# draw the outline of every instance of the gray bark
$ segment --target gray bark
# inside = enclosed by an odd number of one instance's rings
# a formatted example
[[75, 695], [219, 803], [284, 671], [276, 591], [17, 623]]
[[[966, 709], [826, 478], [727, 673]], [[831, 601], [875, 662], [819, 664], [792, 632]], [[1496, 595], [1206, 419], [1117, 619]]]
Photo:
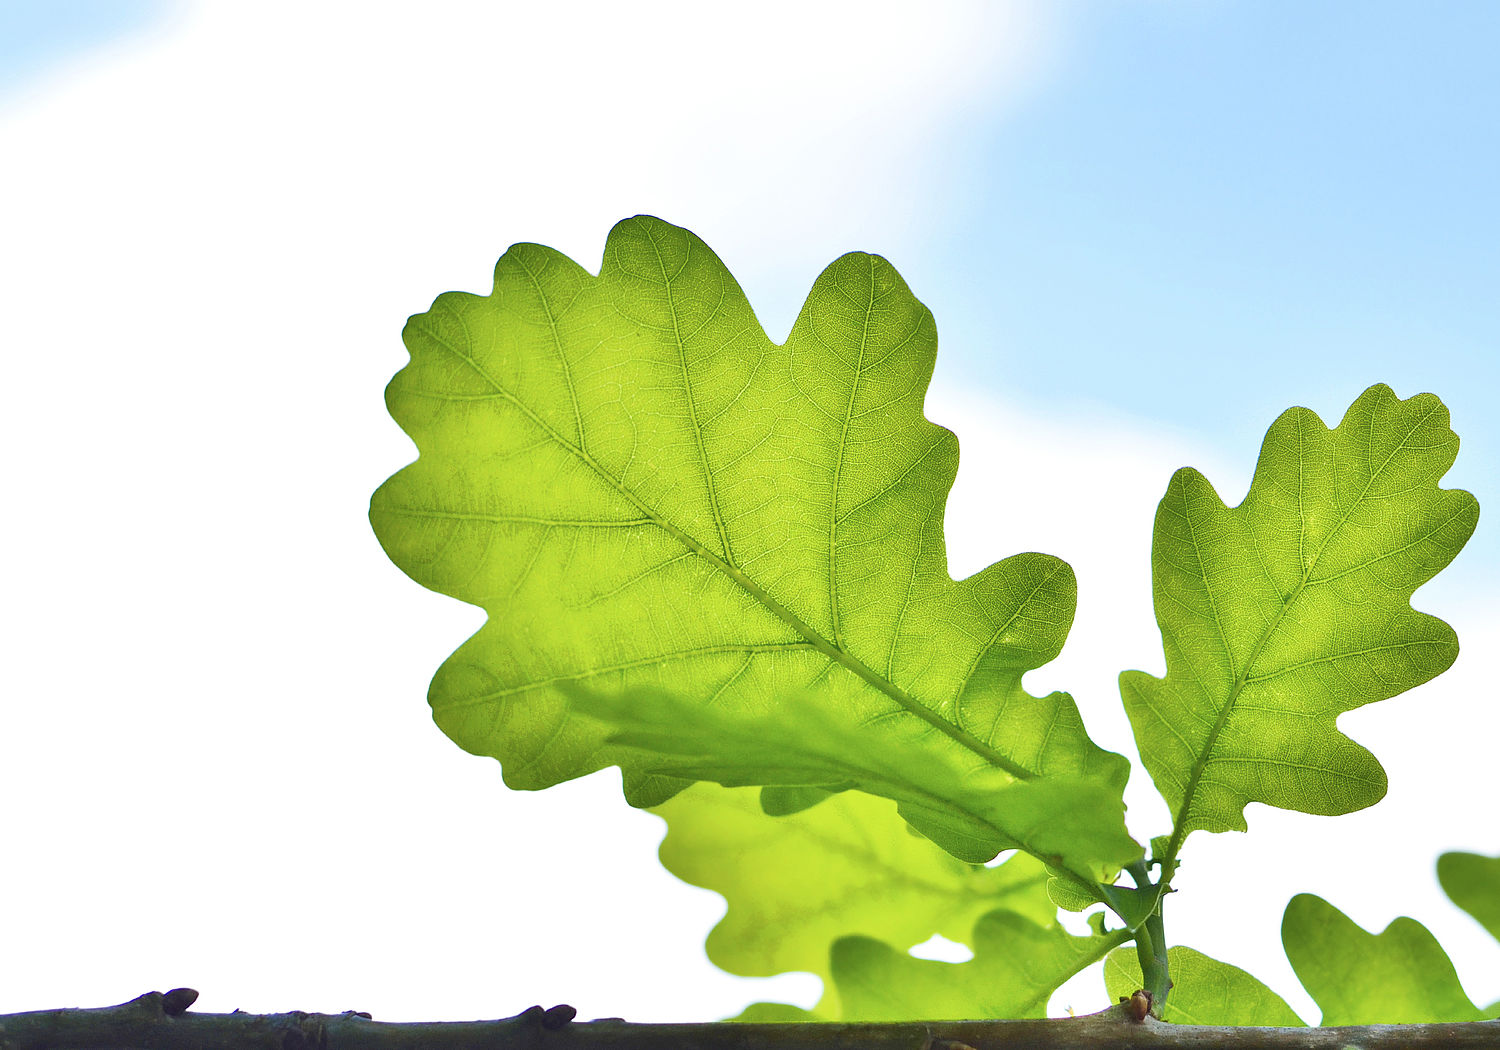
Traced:
[[1500, 1048], [1500, 1020], [1464, 1023], [1353, 1026], [1322, 1028], [1248, 1028], [1165, 1024], [1126, 1003], [1085, 1017], [1042, 1020], [904, 1022], [872, 1024], [633, 1024], [618, 1020], [574, 1022], [572, 1007], [532, 1008], [512, 1018], [469, 1022], [382, 1023], [358, 1013], [208, 1014], [188, 1011], [198, 994], [187, 988], [150, 993], [120, 1005], [98, 1009], [56, 1009], [0, 1016], [0, 1047], [4, 1050], [657, 1050], [1006, 1050], [1136, 1050], [1182, 1048], [1209, 1050], [1419, 1050], [1423, 1048]]

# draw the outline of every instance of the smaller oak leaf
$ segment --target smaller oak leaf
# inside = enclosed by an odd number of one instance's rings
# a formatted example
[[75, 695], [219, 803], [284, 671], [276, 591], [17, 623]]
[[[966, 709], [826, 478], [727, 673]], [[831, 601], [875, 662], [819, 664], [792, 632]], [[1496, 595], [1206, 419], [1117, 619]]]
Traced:
[[1269, 428], [1247, 497], [1238, 507], [1227, 508], [1201, 473], [1185, 467], [1173, 477], [1156, 515], [1152, 553], [1154, 605], [1166, 656], [1166, 677], [1126, 670], [1119, 684], [1144, 764], [1175, 815], [1171, 855], [1191, 830], [1245, 830], [1244, 806], [1251, 802], [1330, 816], [1368, 807], [1384, 796], [1387, 778], [1375, 757], [1335, 728], [1338, 714], [1400, 693], [1441, 674], [1458, 655], [1457, 637], [1445, 622], [1411, 608], [1411, 595], [1455, 557], [1475, 528], [1479, 508], [1471, 493], [1437, 486], [1458, 451], [1445, 406], [1430, 393], [1400, 401], [1384, 384], [1365, 390], [1332, 431], [1309, 409], [1291, 408]]
[[[1278, 994], [1249, 973], [1184, 946], [1169, 947], [1167, 957], [1172, 986], [1161, 1016], [1163, 1021], [1181, 1024], [1224, 1026], [1292, 1027], [1305, 1024]], [[1111, 950], [1104, 967], [1105, 983], [1112, 1002], [1129, 996], [1144, 983], [1136, 949], [1129, 947]]]
[[1425, 926], [1407, 917], [1398, 917], [1379, 934], [1366, 932], [1326, 900], [1311, 894], [1299, 894], [1290, 901], [1283, 916], [1282, 940], [1288, 958], [1300, 982], [1322, 1011], [1321, 1025], [1408, 1024], [1481, 1020], [1485, 1016], [1468, 998], [1445, 951]]
[[904, 951], [937, 933], [955, 941], [967, 941], [979, 916], [1002, 905], [1040, 923], [1051, 923], [1056, 913], [1044, 889], [1048, 878], [1041, 862], [1019, 852], [995, 868], [964, 863], [908, 829], [891, 801], [857, 792], [839, 793], [812, 807], [787, 816], [766, 816], [753, 788], [728, 789], [700, 782], [652, 811], [667, 820], [668, 832], [659, 850], [663, 866], [685, 881], [723, 894], [728, 911], [707, 938], [708, 958], [725, 971], [744, 976], [766, 976], [793, 971], [811, 972], [827, 980], [830, 943], [845, 935], [866, 934]]
[[1045, 1016], [1048, 999], [1066, 980], [1130, 938], [1129, 930], [1102, 931], [1102, 915], [1091, 916], [1092, 934], [1079, 937], [1056, 925], [1042, 926], [1014, 912], [999, 910], [984, 915], [976, 925], [972, 937], [974, 957], [965, 963], [949, 963], [915, 958], [869, 937], [847, 937], [835, 943], [830, 964], [842, 1011], [841, 1020], [869, 1022], [909, 1020], [1039, 1018]]
[[1500, 940], [1500, 857], [1489, 857], [1473, 853], [1449, 852], [1440, 856], [1437, 863], [1437, 872], [1441, 886], [1450, 899], [1483, 926], [1496, 940]]

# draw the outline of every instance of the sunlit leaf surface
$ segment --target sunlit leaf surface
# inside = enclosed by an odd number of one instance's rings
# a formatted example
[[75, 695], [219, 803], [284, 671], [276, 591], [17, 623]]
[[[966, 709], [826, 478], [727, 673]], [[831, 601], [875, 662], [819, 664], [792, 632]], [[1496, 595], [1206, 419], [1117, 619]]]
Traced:
[[1174, 846], [1193, 830], [1245, 830], [1244, 806], [1251, 801], [1316, 814], [1341, 814], [1372, 805], [1386, 792], [1386, 775], [1374, 756], [1336, 729], [1338, 714], [1417, 686], [1448, 668], [1459, 650], [1453, 630], [1443, 621], [1411, 609], [1410, 596], [1454, 557], [1475, 528], [1479, 507], [1470, 493], [1437, 486], [1459, 448], [1443, 404], [1429, 393], [1402, 400], [1379, 384], [1358, 397], [1336, 429], [1330, 430], [1310, 411], [1296, 407], [1283, 414], [1268, 432], [1249, 492], [1239, 507], [1226, 508], [1204, 476], [1186, 467], [1173, 477], [1156, 516], [1152, 556], [1155, 608], [1166, 654], [1166, 678], [1127, 670], [1119, 683], [1144, 764], [1175, 814]]
[[[1182, 1024], [1202, 1025], [1291, 1027], [1305, 1024], [1279, 995], [1247, 972], [1186, 947], [1176, 945], [1168, 950], [1168, 965], [1173, 984], [1161, 1015], [1161, 1020]], [[1130, 996], [1142, 986], [1142, 974], [1135, 947], [1114, 949], [1106, 959], [1103, 976], [1111, 1001]]]
[[537, 789], [617, 763], [635, 804], [656, 804], [687, 781], [860, 788], [897, 800], [906, 819], [966, 860], [1019, 846], [1064, 866], [1082, 881], [1107, 877], [1141, 852], [1122, 829], [1123, 759], [1092, 744], [1068, 694], [1029, 695], [1020, 676], [1057, 655], [1072, 620], [1076, 587], [1068, 565], [1043, 554], [1018, 554], [958, 583], [947, 575], [941, 514], [958, 463], [955, 437], [921, 414], [936, 347], [933, 319], [882, 257], [851, 253], [820, 275], [786, 344], [771, 343], [724, 264], [692, 233], [642, 216], [612, 230], [598, 277], [544, 246], [517, 244], [498, 263], [491, 295], [447, 293], [405, 327], [412, 362], [391, 381], [386, 402], [421, 454], [375, 493], [370, 516], [387, 554], [421, 584], [485, 608], [486, 625], [441, 666], [428, 693], [437, 724], [467, 751], [499, 758], [509, 785]]
[[1097, 915], [1093, 934], [1076, 937], [1057, 925], [1042, 926], [1010, 911], [994, 911], [979, 920], [972, 936], [974, 958], [960, 964], [913, 958], [879, 941], [858, 936], [835, 943], [832, 959], [833, 977], [846, 1021], [892, 1021], [910, 1019], [1036, 1018], [1045, 1016], [1049, 996], [1070, 976], [1101, 959], [1129, 935], [1124, 931], [1099, 933]]
[[856, 792], [841, 793], [790, 816], [766, 816], [752, 788], [730, 789], [699, 783], [653, 811], [667, 819], [669, 831], [659, 851], [663, 865], [681, 879], [724, 895], [728, 912], [707, 938], [708, 957], [724, 970], [748, 977], [804, 970], [828, 979], [830, 945], [842, 936], [863, 934], [904, 950], [937, 934], [966, 943], [979, 916], [1001, 906], [1042, 924], [1051, 924], [1056, 912], [1046, 894], [1047, 875], [1041, 862], [1019, 853], [994, 868], [963, 863], [909, 830], [890, 801]]
[[1488, 857], [1472, 853], [1450, 852], [1440, 856], [1437, 863], [1437, 872], [1441, 886], [1453, 902], [1473, 917], [1496, 939], [1500, 941], [1500, 857]]
[[1484, 1016], [1466, 996], [1448, 956], [1427, 928], [1409, 918], [1399, 917], [1377, 935], [1367, 932], [1326, 901], [1312, 894], [1300, 894], [1290, 901], [1283, 917], [1282, 938], [1285, 951], [1301, 983], [1322, 1011], [1321, 1025], [1390, 1024], [1481, 1020]]

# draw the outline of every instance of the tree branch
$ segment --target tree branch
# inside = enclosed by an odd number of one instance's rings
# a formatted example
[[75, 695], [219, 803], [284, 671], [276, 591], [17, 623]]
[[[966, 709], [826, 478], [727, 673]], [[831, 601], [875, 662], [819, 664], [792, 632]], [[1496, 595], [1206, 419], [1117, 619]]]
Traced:
[[381, 1023], [359, 1013], [199, 1014], [187, 1012], [198, 993], [187, 988], [150, 993], [120, 1005], [98, 1009], [59, 1009], [0, 1016], [0, 1046], [8, 1050], [661, 1050], [1002, 1050], [1028, 1048], [1043, 1050], [1263, 1050], [1421, 1050], [1425, 1048], [1493, 1048], [1500, 1045], [1500, 1020], [1462, 1023], [1295, 1028], [1246, 1028], [1164, 1024], [1147, 1015], [1138, 1021], [1128, 1002], [1085, 1017], [1042, 1020], [908, 1022], [869, 1024], [631, 1024], [616, 1019], [574, 1023], [572, 1007], [532, 1008], [510, 1019], [468, 1022]]

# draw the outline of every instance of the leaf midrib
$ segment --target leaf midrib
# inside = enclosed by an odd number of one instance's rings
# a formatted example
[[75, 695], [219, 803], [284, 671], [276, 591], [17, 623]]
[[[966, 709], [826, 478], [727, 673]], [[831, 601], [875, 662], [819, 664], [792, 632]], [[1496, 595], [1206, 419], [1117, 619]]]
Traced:
[[[1197, 788], [1210, 762], [1215, 745], [1235, 709], [1238, 697], [1250, 679], [1249, 673], [1265, 646], [1278, 630], [1288, 611], [1308, 588], [1312, 573], [1329, 546], [1346, 525], [1354, 509], [1363, 503], [1375, 480], [1381, 476], [1399, 451], [1407, 448], [1407, 440], [1437, 409], [1430, 409], [1423, 417], [1412, 424], [1377, 469], [1371, 471], [1359, 495], [1349, 503], [1333, 529], [1328, 532], [1311, 559], [1304, 559], [1300, 581], [1291, 593], [1283, 600], [1276, 616], [1258, 640], [1245, 661], [1235, 673], [1236, 679], [1195, 762], [1183, 799], [1175, 816], [1173, 830], [1166, 856], [1175, 859], [1189, 831], [1187, 825]], [[1216, 626], [1233, 668], [1233, 655], [1218, 615], [1218, 604], [1211, 599]], [[1299, 519], [1304, 517], [1304, 504], [1300, 486], [1304, 449], [1299, 441], [1298, 458], [1299, 481], [1298, 504]], [[1194, 527], [1191, 517], [1185, 513], [1191, 531]], [[1198, 549], [1194, 529], [1194, 549]]]
[[585, 449], [566, 438], [488, 372], [472, 355], [464, 353], [430, 329], [427, 336], [464, 362], [502, 398], [512, 404], [547, 437], [585, 465], [640, 512], [642, 516], [708, 562], [806, 640], [815, 649], [951, 739], [995, 767], [1020, 780], [1034, 780], [1038, 774], [1018, 764], [968, 732], [946, 720], [911, 695], [839, 647], [763, 589], [746, 574], [661, 515], [610, 473]]

